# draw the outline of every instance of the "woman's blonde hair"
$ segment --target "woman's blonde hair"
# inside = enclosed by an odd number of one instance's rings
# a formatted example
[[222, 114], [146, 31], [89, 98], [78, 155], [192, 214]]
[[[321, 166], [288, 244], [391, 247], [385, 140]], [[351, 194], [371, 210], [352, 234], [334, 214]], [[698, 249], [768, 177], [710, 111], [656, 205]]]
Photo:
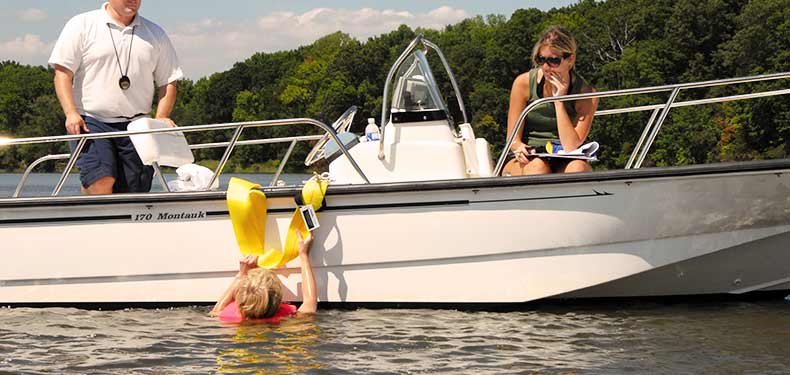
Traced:
[[542, 47], [547, 46], [563, 54], [563, 58], [567, 58], [576, 53], [577, 45], [577, 41], [569, 31], [561, 26], [555, 25], [553, 26], [549, 26], [543, 33], [533, 49], [531, 58], [533, 63], [536, 67], [538, 66], [536, 60]]
[[256, 268], [249, 271], [238, 287], [235, 294], [235, 300], [242, 315], [247, 319], [266, 318], [274, 316], [279, 309], [282, 299], [282, 291], [280, 282], [276, 275], [268, 269]]

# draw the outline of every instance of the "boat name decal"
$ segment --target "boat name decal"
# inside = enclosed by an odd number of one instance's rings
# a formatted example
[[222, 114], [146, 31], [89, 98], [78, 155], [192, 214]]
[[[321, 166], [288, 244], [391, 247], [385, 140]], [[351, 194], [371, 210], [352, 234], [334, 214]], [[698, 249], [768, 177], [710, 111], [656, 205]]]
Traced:
[[131, 217], [132, 221], [138, 222], [159, 221], [170, 221], [185, 220], [204, 219], [208, 216], [206, 211], [190, 211], [192, 212], [180, 211], [174, 212], [170, 211], [166, 211], [148, 210], [150, 211], [132, 213]]

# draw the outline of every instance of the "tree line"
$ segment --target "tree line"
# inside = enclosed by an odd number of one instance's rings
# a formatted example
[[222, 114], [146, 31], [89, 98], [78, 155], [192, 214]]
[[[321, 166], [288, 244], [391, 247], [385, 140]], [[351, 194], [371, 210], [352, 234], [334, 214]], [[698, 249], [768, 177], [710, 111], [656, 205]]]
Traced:
[[[539, 35], [548, 25], [561, 24], [573, 32], [579, 42], [577, 72], [599, 91], [604, 91], [790, 71], [790, 0], [614, 0], [604, 1], [584, 0], [574, 5], [549, 10], [519, 9], [509, 17], [494, 15], [469, 18], [440, 31], [415, 29], [405, 26], [362, 42], [340, 31], [293, 50], [270, 53], [257, 53], [229, 69], [195, 81], [186, 79], [178, 82], [178, 101], [171, 117], [181, 126], [300, 117], [309, 117], [330, 123], [351, 105], [360, 107], [351, 130], [361, 134], [368, 117], [379, 119], [384, 81], [392, 63], [415, 36], [422, 33], [443, 50], [456, 78], [476, 135], [490, 141], [495, 158], [501, 152], [505, 139], [510, 87], [515, 76], [531, 68], [530, 53]], [[790, 101], [788, 95], [672, 109], [644, 165], [666, 166], [787, 157], [790, 152]], [[53, 69], [8, 61], [0, 63], [0, 136], [29, 137], [64, 134], [64, 118], [53, 89]], [[650, 111], [595, 117], [589, 138], [602, 144], [596, 169], [623, 168], [650, 116]], [[285, 144], [238, 147], [225, 171], [267, 171], [275, 167], [289, 145]], [[68, 152], [67, 144], [53, 146], [29, 145], [0, 149], [0, 170], [17, 172], [38, 157], [50, 153]], [[681, 92], [679, 101], [788, 88], [788, 79]], [[664, 103], [669, 93], [600, 99], [599, 109]], [[276, 137], [319, 132], [308, 126], [259, 128], [245, 131], [241, 139], [263, 136]], [[451, 86], [437, 60], [431, 64], [455, 118], [460, 121]], [[230, 130], [199, 134], [186, 133], [191, 144], [228, 141]], [[297, 172], [311, 145], [300, 143], [286, 169]], [[196, 150], [198, 160], [218, 160], [223, 149]], [[44, 164], [40, 170], [53, 171], [64, 165]]]

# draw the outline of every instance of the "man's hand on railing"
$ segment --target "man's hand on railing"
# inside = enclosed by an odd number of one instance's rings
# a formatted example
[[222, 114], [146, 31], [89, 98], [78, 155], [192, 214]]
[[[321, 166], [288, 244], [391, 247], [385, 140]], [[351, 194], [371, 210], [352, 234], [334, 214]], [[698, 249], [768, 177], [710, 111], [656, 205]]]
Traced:
[[66, 118], [65, 125], [67, 133], [71, 135], [75, 135], [80, 134], [80, 129], [84, 130], [87, 134], [89, 131], [88, 127], [79, 113], [74, 112], [68, 114]]

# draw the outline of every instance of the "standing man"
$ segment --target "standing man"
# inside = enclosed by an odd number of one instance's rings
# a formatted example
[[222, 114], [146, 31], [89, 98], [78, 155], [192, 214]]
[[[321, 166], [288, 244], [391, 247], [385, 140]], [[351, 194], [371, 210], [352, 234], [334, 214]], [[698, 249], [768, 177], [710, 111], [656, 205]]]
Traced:
[[[183, 77], [173, 45], [161, 27], [138, 14], [142, 0], [109, 0], [97, 10], [77, 15], [67, 22], [53, 49], [48, 63], [55, 69], [54, 84], [59, 101], [66, 116], [65, 126], [68, 134], [125, 131], [131, 120], [150, 115], [155, 90], [159, 90], [156, 117], [174, 127], [175, 123], [169, 118], [176, 99], [176, 81]], [[146, 192], [150, 190], [153, 173], [151, 166], [144, 166], [129, 137], [88, 140], [77, 162], [83, 194], [109, 194], [115, 192]]]

